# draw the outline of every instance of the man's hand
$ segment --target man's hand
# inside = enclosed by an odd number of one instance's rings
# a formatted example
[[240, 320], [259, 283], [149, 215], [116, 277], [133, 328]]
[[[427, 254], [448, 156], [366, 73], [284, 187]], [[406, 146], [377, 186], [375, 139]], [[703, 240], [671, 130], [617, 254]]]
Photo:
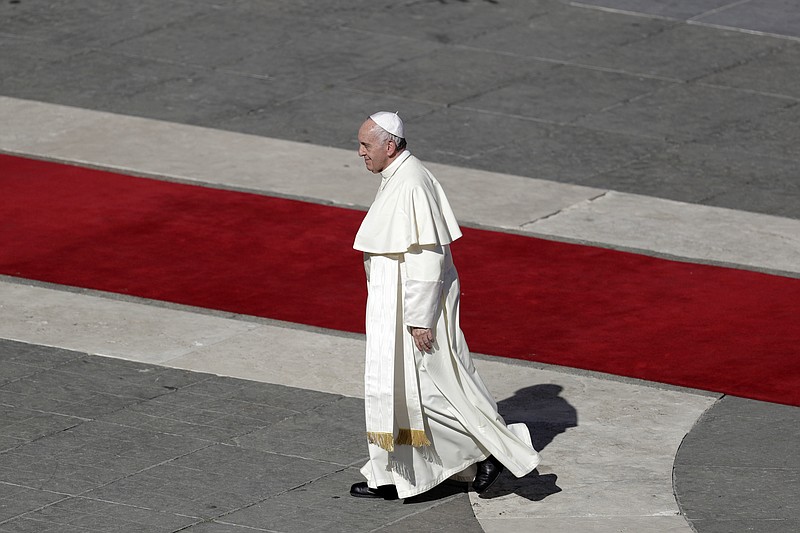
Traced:
[[416, 347], [421, 351], [427, 353], [431, 351], [434, 338], [433, 335], [432, 330], [427, 328], [422, 328], [412, 327], [411, 331]]

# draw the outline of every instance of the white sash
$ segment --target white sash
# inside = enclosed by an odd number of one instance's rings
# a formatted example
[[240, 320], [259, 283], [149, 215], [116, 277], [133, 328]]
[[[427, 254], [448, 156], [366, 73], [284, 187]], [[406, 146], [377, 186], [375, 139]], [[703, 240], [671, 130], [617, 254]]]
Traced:
[[365, 403], [366, 425], [368, 441], [388, 451], [393, 451], [395, 445], [405, 444], [419, 447], [431, 444], [425, 433], [414, 356], [413, 338], [403, 325], [400, 265], [399, 257], [395, 255], [371, 255], [370, 259], [366, 319], [367, 343], [365, 373]]

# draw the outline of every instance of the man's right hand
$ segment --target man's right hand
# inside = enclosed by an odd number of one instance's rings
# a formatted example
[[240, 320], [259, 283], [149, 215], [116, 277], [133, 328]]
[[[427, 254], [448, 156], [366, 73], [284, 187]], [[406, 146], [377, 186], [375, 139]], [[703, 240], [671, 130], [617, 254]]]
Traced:
[[421, 351], [428, 354], [432, 348], [434, 339], [432, 330], [428, 328], [423, 328], [411, 327], [411, 333], [416, 347]]

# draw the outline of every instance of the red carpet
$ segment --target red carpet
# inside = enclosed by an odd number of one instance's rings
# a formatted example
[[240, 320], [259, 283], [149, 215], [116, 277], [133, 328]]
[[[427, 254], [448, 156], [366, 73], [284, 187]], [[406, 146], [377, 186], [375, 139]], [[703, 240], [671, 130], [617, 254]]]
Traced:
[[[269, 197], [151, 180], [76, 167], [0, 155], [0, 274], [138, 296], [349, 331], [363, 331], [365, 288], [360, 254], [350, 248], [363, 212]], [[800, 406], [800, 280], [745, 271], [662, 260], [644, 256], [468, 228], [453, 248], [463, 285], [462, 326], [473, 351], [594, 370]]]

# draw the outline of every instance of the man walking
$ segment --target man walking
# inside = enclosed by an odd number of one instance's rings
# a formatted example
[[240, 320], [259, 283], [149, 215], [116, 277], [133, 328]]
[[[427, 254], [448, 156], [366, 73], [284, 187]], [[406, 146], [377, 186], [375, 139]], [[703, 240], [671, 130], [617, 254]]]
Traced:
[[540, 463], [525, 424], [506, 425], [474, 366], [458, 321], [460, 288], [449, 245], [462, 235], [439, 181], [407, 150], [403, 122], [396, 113], [378, 112], [365, 121], [358, 132], [359, 152], [368, 170], [383, 177], [376, 197], [355, 238], [354, 248], [363, 252], [368, 283], [366, 326], [365, 406], [369, 460], [361, 470], [367, 481], [354, 484], [350, 492], [352, 496], [370, 498], [406, 498], [425, 492], [449, 478], [472, 482], [473, 489], [482, 493], [494, 482], [506, 466], [517, 478], [528, 474]]

